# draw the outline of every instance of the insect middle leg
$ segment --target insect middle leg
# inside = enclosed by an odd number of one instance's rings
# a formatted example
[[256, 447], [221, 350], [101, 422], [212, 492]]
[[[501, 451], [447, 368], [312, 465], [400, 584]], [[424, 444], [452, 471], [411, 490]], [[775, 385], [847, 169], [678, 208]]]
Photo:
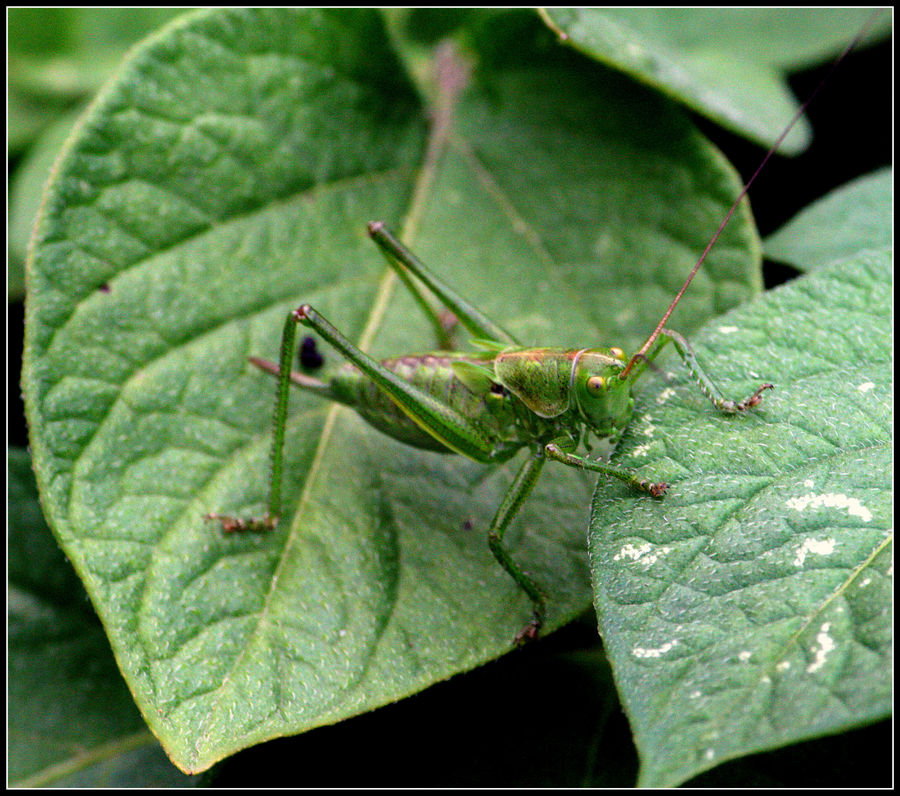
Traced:
[[664, 482], [653, 482], [641, 478], [634, 472], [626, 468], [590, 459], [574, 453], [576, 446], [573, 440], [567, 437], [561, 437], [547, 444], [544, 449], [546, 457], [570, 466], [602, 473], [616, 478], [655, 497], [663, 497], [669, 485]]
[[544, 452], [538, 451], [526, 460], [504, 497], [491, 524], [488, 537], [490, 550], [500, 564], [532, 601], [533, 609], [531, 621], [523, 627], [515, 637], [516, 645], [537, 638], [543, 623], [546, 607], [546, 598], [532, 578], [522, 570], [512, 558], [503, 540], [506, 529], [536, 484], [545, 460]]

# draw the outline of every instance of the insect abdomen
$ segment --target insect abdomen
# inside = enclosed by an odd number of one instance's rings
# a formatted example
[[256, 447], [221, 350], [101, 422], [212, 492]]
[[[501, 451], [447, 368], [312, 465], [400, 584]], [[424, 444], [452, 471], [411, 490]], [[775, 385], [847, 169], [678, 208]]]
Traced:
[[[499, 455], [498, 462], [510, 457], [522, 444], [516, 434], [513, 411], [510, 402], [515, 400], [512, 396], [498, 393], [475, 394], [458, 379], [451, 368], [451, 363], [462, 361], [483, 363], [469, 355], [446, 352], [438, 352], [429, 354], [391, 358], [380, 362], [384, 367], [482, 427], [485, 436], [497, 442], [499, 450], [509, 448], [508, 455]], [[329, 385], [335, 399], [351, 407], [367, 422], [380, 431], [408, 445], [444, 453], [455, 453], [417, 424], [384, 392], [354, 367], [348, 364], [339, 369], [332, 378]]]

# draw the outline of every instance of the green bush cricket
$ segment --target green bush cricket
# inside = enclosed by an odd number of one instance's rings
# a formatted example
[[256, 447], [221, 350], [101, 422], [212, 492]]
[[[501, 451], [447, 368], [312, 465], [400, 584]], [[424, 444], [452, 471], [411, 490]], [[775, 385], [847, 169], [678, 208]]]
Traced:
[[[532, 602], [532, 616], [515, 637], [517, 644], [537, 637], [544, 621], [547, 597], [503, 541], [505, 532], [534, 487], [547, 459], [616, 478], [656, 499], [665, 496], [667, 483], [647, 481], [628, 469], [579, 454], [580, 446], [590, 448], [590, 436], [615, 444], [630, 421], [635, 406], [631, 387], [669, 341], [705, 396], [724, 414], [740, 414], [758, 405], [771, 384], [764, 383], [740, 401], [726, 398], [704, 371], [685, 338], [665, 325], [749, 188], [820, 88], [822, 83], [796, 113], [735, 200], [651, 335], [629, 359], [619, 347], [567, 349], [523, 347], [514, 337], [437, 277], [379, 220], [368, 225], [369, 234], [432, 323], [441, 348], [450, 349], [445, 313], [437, 311], [421, 287], [425, 288], [472, 337], [476, 352], [444, 350], [377, 361], [366, 355], [308, 303], [292, 311], [285, 321], [278, 364], [251, 356], [251, 363], [278, 377], [269, 501], [265, 515], [246, 519], [211, 512], [206, 519], [219, 521], [225, 532], [273, 530], [279, 521], [288, 399], [291, 384], [354, 409], [369, 425], [407, 445], [437, 452], [459, 454], [484, 464], [503, 464], [525, 447], [528, 453], [488, 527], [488, 545], [494, 557]], [[298, 323], [310, 328], [348, 361], [326, 381], [291, 369]], [[836, 60], [838, 64], [862, 34]]]

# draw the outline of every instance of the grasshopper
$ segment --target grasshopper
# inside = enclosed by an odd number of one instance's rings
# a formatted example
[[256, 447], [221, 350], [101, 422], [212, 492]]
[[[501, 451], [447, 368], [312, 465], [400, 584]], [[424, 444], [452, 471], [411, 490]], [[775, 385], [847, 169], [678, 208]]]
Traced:
[[[385, 255], [388, 262], [419, 299], [425, 299], [410, 279], [411, 275], [428, 288], [472, 336], [480, 352], [441, 351], [376, 361], [360, 350], [312, 306], [304, 304], [289, 314], [283, 331], [279, 365], [251, 356], [252, 364], [279, 377], [274, 429], [272, 481], [267, 513], [252, 520], [210, 513], [206, 518], [220, 521], [225, 532], [273, 530], [281, 509], [280, 488], [289, 384], [353, 408], [370, 425], [405, 444], [437, 452], [461, 454], [484, 464], [501, 464], [526, 447], [529, 453], [490, 524], [487, 541], [492, 554], [533, 603], [532, 617], [516, 637], [517, 643], [537, 637], [545, 616], [546, 596], [504, 544], [504, 532], [535, 485], [547, 459], [614, 477], [659, 499], [669, 485], [642, 479], [631, 470], [578, 454], [579, 445], [591, 435], [615, 443], [633, 414], [632, 385], [664, 346], [671, 341], [704, 392], [720, 412], [735, 414], [759, 404], [761, 393], [773, 385], [764, 384], [740, 402], [726, 399], [703, 371], [684, 337], [661, 325], [628, 362], [621, 348], [525, 348], [511, 335], [433, 274], [381, 221], [368, 224], [369, 234]], [[298, 323], [311, 328], [349, 361], [325, 381], [291, 370]], [[436, 327], [443, 322], [427, 301], [419, 300]]]
[[[634, 409], [633, 384], [670, 341], [699, 387], [719, 412], [733, 416], [757, 406], [772, 384], [766, 382], [740, 401], [726, 398], [702, 369], [685, 337], [664, 326], [751, 185], [821, 87], [821, 83], [794, 116], [737, 197], [653, 332], [629, 359], [620, 347], [574, 349], [525, 347], [499, 325], [432, 273], [380, 220], [369, 224], [367, 232], [426, 314], [445, 347], [448, 339], [445, 321], [422, 290], [420, 284], [472, 335], [475, 352], [444, 350], [376, 361], [356, 346], [313, 307], [306, 303], [289, 313], [284, 326], [278, 364], [250, 356], [252, 364], [278, 377], [274, 424], [271, 482], [267, 510], [262, 517], [242, 518], [210, 512], [205, 518], [220, 522], [224, 532], [273, 530], [279, 521], [288, 399], [291, 384], [354, 409], [365, 422], [404, 444], [436, 452], [459, 454], [488, 465], [504, 463], [524, 448], [529, 452], [490, 523], [487, 542], [494, 557], [532, 603], [532, 616], [515, 637], [516, 644], [538, 637], [546, 612], [547, 597], [504, 542], [505, 531], [534, 487], [547, 460], [613, 477], [654, 498], [662, 498], [670, 485], [644, 479], [631, 470], [578, 453], [580, 446], [589, 447], [591, 436], [615, 444], [631, 419]], [[291, 369], [298, 324], [313, 330], [348, 361], [326, 381]], [[835, 67], [860, 39], [861, 33], [835, 62]]]

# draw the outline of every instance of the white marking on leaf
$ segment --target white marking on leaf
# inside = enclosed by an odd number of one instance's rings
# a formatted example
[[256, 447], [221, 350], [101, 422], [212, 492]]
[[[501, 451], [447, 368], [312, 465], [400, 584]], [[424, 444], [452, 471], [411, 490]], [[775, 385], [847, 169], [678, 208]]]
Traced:
[[659, 658], [666, 653], [670, 651], [678, 645], [677, 639], [664, 643], [656, 648], [649, 648], [637, 647], [633, 648], [632, 653], [636, 658]]
[[872, 382], [865, 382], [857, 386], [857, 390], [861, 392], [861, 393], [865, 393], [873, 389], [876, 385]]
[[841, 493], [831, 493], [815, 494], [812, 493], [787, 500], [787, 506], [801, 513], [808, 508], [817, 508], [821, 507], [846, 509], [848, 515], [858, 517], [865, 522], [871, 521], [873, 515], [859, 500]]
[[647, 455], [651, 447], [649, 443], [644, 443], [639, 445], [638, 445], [631, 451], [631, 455], [637, 457], [642, 457]]
[[623, 546], [613, 558], [614, 562], [628, 558], [637, 561], [652, 548], [651, 544], [647, 543], [637, 546], [630, 543]]
[[834, 550], [835, 542], [833, 538], [829, 538], [822, 540], [807, 538], [802, 543], [798, 549], [793, 563], [798, 567], [803, 566], [806, 556], [810, 553], [821, 555], [830, 555]]
[[667, 387], [658, 395], [656, 399], [656, 403], [661, 405], [665, 403], [674, 395], [676, 391], [672, 388]]
[[723, 334], [731, 334], [739, 331], [739, 328], [735, 326], [718, 326], [718, 331]]
[[652, 418], [649, 414], [643, 416], [641, 424], [640, 433], [646, 436], [653, 436], [656, 429], [652, 422]]
[[829, 634], [830, 626], [830, 622], [824, 622], [821, 626], [819, 633], [816, 636], [816, 644], [809, 648], [814, 657], [813, 661], [806, 667], [807, 673], [813, 673], [823, 666], [827, 658], [828, 653], [832, 651], [836, 648], [836, 644], [833, 638]]
[[649, 543], [645, 543], [641, 545], [635, 545], [630, 543], [622, 546], [619, 551], [613, 558], [614, 562], [626, 559], [630, 559], [635, 562], [640, 561], [648, 567], [655, 563], [659, 558], [669, 552], [671, 548], [667, 546], [655, 547]]

